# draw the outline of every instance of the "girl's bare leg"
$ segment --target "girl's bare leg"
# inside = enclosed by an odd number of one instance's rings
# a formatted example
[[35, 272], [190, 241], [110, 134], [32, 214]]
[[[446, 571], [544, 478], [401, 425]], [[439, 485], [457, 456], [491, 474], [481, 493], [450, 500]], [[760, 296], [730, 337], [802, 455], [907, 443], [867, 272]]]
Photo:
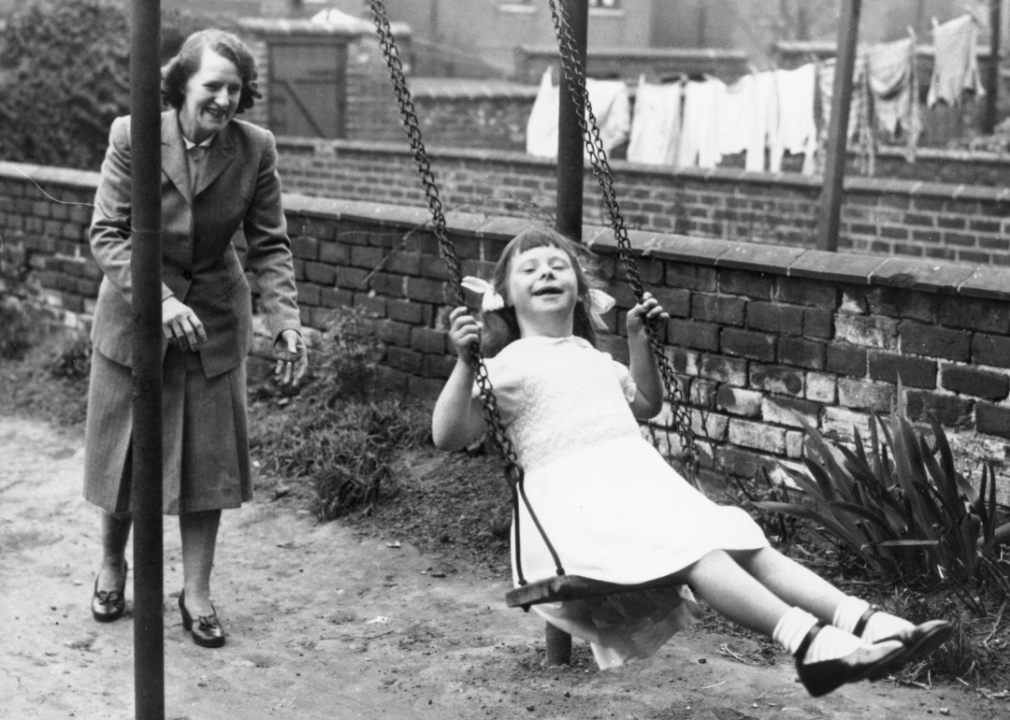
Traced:
[[751, 575], [764, 587], [790, 606], [797, 606], [809, 612], [825, 623], [832, 623], [836, 608], [848, 596], [815, 573], [771, 548], [763, 548], [755, 551], [730, 551], [730, 555], [742, 569]]

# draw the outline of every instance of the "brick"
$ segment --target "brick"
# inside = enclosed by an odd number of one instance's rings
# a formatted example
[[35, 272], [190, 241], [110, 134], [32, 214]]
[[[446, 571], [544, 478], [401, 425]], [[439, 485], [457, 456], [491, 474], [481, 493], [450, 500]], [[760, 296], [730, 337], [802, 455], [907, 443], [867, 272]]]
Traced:
[[320, 289], [313, 285], [302, 283], [297, 286], [298, 303], [301, 305], [319, 306], [320, 302]]
[[832, 284], [815, 280], [787, 277], [780, 277], [778, 281], [778, 288], [777, 299], [783, 302], [833, 310], [838, 302], [838, 288]]
[[358, 268], [344, 267], [335, 267], [335, 285], [342, 288], [357, 290], [363, 289], [366, 285], [368, 280], [368, 271]]
[[854, 440], [853, 428], [857, 429], [862, 438], [867, 438], [869, 434], [869, 425], [872, 419], [870, 415], [836, 407], [826, 407], [821, 420], [821, 433], [825, 438], [851, 444]]
[[742, 359], [728, 357], [719, 355], [703, 354], [701, 358], [698, 375], [706, 379], [725, 383], [737, 387], [745, 387], [747, 383], [747, 361]]
[[795, 427], [803, 427], [803, 423], [815, 428], [818, 426], [820, 408], [818, 404], [786, 396], [772, 395], [764, 397], [761, 409], [761, 416], [764, 422]]
[[421, 275], [422, 257], [419, 253], [414, 253], [395, 251], [388, 256], [383, 268], [387, 272], [405, 275]]
[[719, 328], [717, 324], [671, 319], [667, 325], [667, 337], [670, 343], [678, 346], [703, 350], [719, 350]]
[[414, 325], [422, 324], [422, 307], [416, 303], [406, 301], [390, 300], [387, 304], [387, 314], [390, 319]]
[[675, 372], [692, 376], [697, 376], [699, 372], [700, 362], [700, 354], [696, 352], [684, 350], [677, 347], [667, 347], [665, 351], [669, 361]]
[[731, 387], [725, 385], [718, 388], [716, 395], [716, 407], [731, 414], [746, 417], [759, 417], [763, 396], [760, 392]]
[[353, 266], [374, 269], [380, 266], [383, 262], [386, 253], [382, 248], [358, 246], [353, 246], [351, 249], [351, 257], [350, 264]]
[[333, 286], [336, 280], [336, 270], [334, 266], [317, 262], [305, 262], [305, 278], [310, 282], [326, 286]]
[[936, 388], [937, 370], [936, 360], [910, 357], [887, 353], [871, 352], [868, 357], [868, 369], [870, 379], [893, 383], [898, 383], [899, 375], [903, 386], [931, 389]]
[[1010, 409], [982, 402], [975, 404], [975, 427], [978, 432], [1010, 439]]
[[455, 358], [440, 354], [425, 354], [423, 358], [420, 370], [421, 375], [425, 377], [432, 377], [445, 379], [449, 377], [456, 363]]
[[898, 330], [902, 352], [908, 354], [914, 354], [960, 361], [969, 361], [971, 350], [971, 334], [965, 331], [943, 328], [910, 321], [903, 321], [899, 326]]
[[759, 300], [767, 300], [771, 298], [772, 290], [774, 284], [772, 278], [763, 274], [733, 270], [723, 270], [719, 276], [719, 287], [721, 292], [732, 295], [740, 295]]
[[1007, 334], [1010, 330], [1010, 317], [1006, 310], [1006, 305], [1004, 301], [989, 301], [958, 297], [944, 297], [939, 300], [938, 313], [938, 318], [941, 324], [951, 327], [973, 329], [988, 333]]
[[393, 346], [387, 347], [387, 361], [390, 367], [409, 373], [414, 373], [419, 372], [423, 358], [423, 354], [413, 350]]
[[774, 459], [740, 448], [730, 447], [718, 447], [716, 451], [716, 465], [726, 473], [739, 477], [755, 479], [763, 472], [772, 473], [776, 466]]
[[906, 414], [912, 422], [928, 422], [932, 417], [945, 427], [967, 429], [971, 427], [973, 418], [972, 413], [975, 403], [974, 399], [967, 399], [955, 395], [919, 390], [910, 390], [906, 393], [905, 402]]
[[761, 365], [754, 363], [750, 368], [749, 386], [771, 393], [776, 393], [797, 396], [802, 396], [804, 391], [804, 373], [795, 369], [786, 367], [770, 365]]
[[376, 329], [378, 338], [384, 343], [401, 347], [409, 347], [410, 343], [411, 330], [411, 326], [405, 323], [388, 320], [384, 320], [377, 323]]
[[378, 297], [371, 293], [362, 293], [354, 293], [354, 307], [361, 307], [368, 313], [376, 317], [385, 317], [386, 313], [386, 298]]
[[881, 349], [898, 350], [897, 335], [898, 322], [892, 319], [878, 316], [863, 316], [844, 314], [838, 314], [835, 319], [835, 341], [847, 342], [853, 345]]
[[746, 300], [740, 298], [708, 294], [695, 293], [692, 298], [691, 316], [698, 321], [713, 322], [723, 325], [742, 326], [744, 322], [744, 316], [746, 305]]
[[723, 353], [768, 362], [775, 361], [775, 338], [765, 333], [753, 332], [731, 328], [724, 328], [719, 337], [719, 348]]
[[679, 385], [683, 388], [686, 386], [689, 392], [690, 404], [696, 407], [701, 408], [713, 409], [716, 405], [716, 394], [719, 387], [718, 383], [695, 378], [690, 378], [678, 377]]
[[746, 323], [749, 328], [771, 332], [782, 335], [801, 335], [802, 329], [803, 309], [797, 306], [783, 305], [761, 302], [749, 302], [746, 309]]
[[975, 367], [945, 364], [941, 365], [940, 386], [945, 389], [954, 392], [994, 401], [1002, 400], [1010, 394], [1010, 380], [1006, 373], [983, 370]]
[[820, 403], [829, 405], [835, 403], [838, 379], [834, 375], [812, 372], [806, 374], [805, 383], [806, 388], [804, 395], [806, 399]]
[[763, 451], [768, 453], [785, 454], [785, 430], [762, 423], [738, 419], [730, 419], [728, 437], [730, 442], [736, 445]]
[[814, 370], [821, 370], [825, 368], [826, 344], [797, 338], [780, 338], [778, 344], [778, 355], [777, 359], [780, 364], [791, 365]]
[[803, 328], [802, 332], [804, 336], [809, 338], [828, 339], [832, 338], [834, 330], [833, 321], [833, 314], [831, 310], [820, 308], [806, 308], [803, 314]]
[[727, 435], [729, 420], [727, 416], [709, 412], [701, 412], [697, 410], [693, 410], [691, 415], [692, 419], [692, 424], [691, 428], [696, 438], [705, 438], [712, 441], [720, 442], [725, 440]]
[[445, 292], [446, 285], [442, 282], [423, 278], [406, 277], [406, 295], [408, 299], [412, 300], [438, 304], [443, 304], [447, 302], [447, 296]]
[[829, 372], [857, 377], [865, 377], [867, 365], [867, 352], [865, 348], [858, 347], [851, 345], [829, 344], [827, 347], [826, 368]]
[[411, 334], [410, 348], [425, 353], [436, 353], [445, 354], [447, 350], [447, 332], [425, 328], [414, 328]]
[[405, 281], [402, 276], [379, 272], [372, 275], [370, 282], [371, 289], [380, 294], [389, 297], [403, 297]]
[[972, 338], [972, 359], [975, 364], [1010, 368], [1010, 338], [980, 333], [976, 333]]
[[347, 245], [333, 241], [328, 241], [319, 243], [318, 258], [319, 261], [335, 265], [345, 265], [349, 264], [350, 258], [350, 249]]
[[316, 238], [306, 237], [296, 237], [291, 240], [291, 250], [294, 257], [306, 260], [317, 260], [319, 256], [319, 242]]
[[843, 407], [889, 413], [896, 394], [896, 386], [889, 383], [872, 382], [864, 380], [856, 380], [849, 378], [839, 378], [837, 385], [838, 404]]
[[327, 308], [346, 307], [350, 307], [353, 303], [353, 295], [350, 291], [334, 288], [320, 288], [320, 305]]
[[663, 308], [673, 317], [692, 317], [691, 306], [691, 293], [686, 290], [668, 288], [652, 285], [650, 291]]

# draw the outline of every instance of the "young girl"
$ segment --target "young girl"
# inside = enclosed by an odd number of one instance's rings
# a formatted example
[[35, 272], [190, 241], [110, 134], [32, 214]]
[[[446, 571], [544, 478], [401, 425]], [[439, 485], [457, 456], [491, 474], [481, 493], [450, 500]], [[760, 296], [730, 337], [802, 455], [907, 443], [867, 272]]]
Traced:
[[[736, 623], [773, 638], [794, 655], [799, 680], [816, 697], [849, 682], [880, 677], [905, 662], [931, 651], [951, 636], [950, 624], [937, 620], [917, 626], [846, 595], [810, 571], [771, 548], [757, 524], [740, 508], [717, 506], [683, 480], [641, 435], [636, 419], [652, 418], [662, 409], [663, 385], [646, 333], [646, 323], [669, 317], [650, 295], [626, 314], [630, 369], [595, 348], [593, 299], [598, 296], [588, 253], [556, 232], [532, 228], [512, 239], [503, 252], [484, 296], [482, 323], [461, 307], [452, 310], [450, 336], [459, 358], [434, 408], [432, 430], [437, 448], [459, 449], [477, 440], [485, 429], [470, 348], [481, 341], [489, 358], [486, 365], [503, 419], [524, 470], [526, 495], [569, 574], [627, 585], [667, 578], [675, 589], [642, 591], [603, 598], [534, 606], [551, 623], [591, 643], [597, 662], [603, 668], [653, 654], [674, 632], [687, 626], [699, 611], [687, 584], [720, 613]], [[544, 579], [556, 574], [552, 559], [538, 532], [523, 533], [521, 564], [528, 580]], [[520, 508], [520, 526], [533, 528], [525, 507]]]

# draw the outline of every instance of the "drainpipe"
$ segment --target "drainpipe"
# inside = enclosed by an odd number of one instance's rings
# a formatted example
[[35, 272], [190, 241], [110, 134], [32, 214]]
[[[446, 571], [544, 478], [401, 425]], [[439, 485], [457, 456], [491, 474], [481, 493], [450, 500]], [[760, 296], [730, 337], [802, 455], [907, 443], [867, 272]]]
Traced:
[[161, 416], [162, 358], [161, 307], [162, 282], [160, 177], [161, 169], [159, 40], [160, 36], [160, 0], [132, 0], [130, 83], [132, 166], [132, 238], [131, 271], [133, 291], [133, 376], [132, 489], [134, 528], [134, 688], [137, 720], [164, 720], [163, 554], [162, 481], [162, 423]]
[[848, 127], [861, 5], [861, 0], [842, 0], [839, 22], [836, 61], [826, 162], [823, 183], [817, 241], [817, 249], [832, 251], [837, 250], [847, 146]]
[[[582, 231], [584, 166], [584, 141], [579, 122], [584, 113], [584, 103], [576, 91], [576, 87], [566, 75], [562, 64], [559, 108], [556, 213], [555, 228], [562, 234], [576, 241], [582, 241]], [[561, 0], [561, 4], [567, 12], [575, 42], [578, 66], [585, 72], [588, 29], [588, 0]], [[547, 622], [546, 631], [546, 659], [548, 664], [569, 664], [571, 656], [572, 639], [570, 635]]]
[[1002, 28], [1001, 11], [1001, 0], [990, 0], [989, 7], [989, 21], [991, 32], [990, 61], [986, 70], [987, 78], [986, 87], [987, 93], [982, 121], [982, 134], [992, 135], [998, 120], [997, 116], [998, 100], [1000, 88], [1000, 57]]

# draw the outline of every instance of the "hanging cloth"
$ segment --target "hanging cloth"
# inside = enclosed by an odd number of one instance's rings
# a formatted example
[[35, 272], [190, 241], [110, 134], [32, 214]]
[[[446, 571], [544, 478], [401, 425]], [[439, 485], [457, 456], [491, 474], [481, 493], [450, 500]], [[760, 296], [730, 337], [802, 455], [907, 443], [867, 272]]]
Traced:
[[966, 14], [941, 25], [933, 18], [934, 47], [935, 51], [934, 66], [927, 101], [928, 106], [932, 108], [936, 103], [942, 101], [952, 105], [959, 105], [963, 91], [973, 91], [979, 97], [985, 94], [981, 79], [977, 57], [978, 27], [972, 15]]
[[917, 98], [917, 88], [915, 68], [915, 36], [902, 40], [870, 46], [866, 54], [866, 64], [873, 108], [873, 131], [885, 134], [891, 140], [903, 138], [909, 153], [913, 155], [922, 129]]
[[[586, 87], [605, 151], [609, 153], [613, 148], [627, 140], [631, 124], [629, 95], [624, 81], [602, 81], [586, 79]], [[560, 87], [554, 85], [552, 68], [548, 68], [542, 77], [536, 98], [527, 123], [526, 150], [528, 154], [543, 157], [557, 157], [558, 119], [560, 97]]]
[[725, 90], [725, 84], [717, 79], [709, 78], [700, 82], [690, 82], [685, 86], [682, 129], [678, 151], [677, 162], [678, 167], [696, 167], [708, 169], [715, 168], [721, 158], [719, 150], [719, 101]]
[[[869, 101], [869, 86], [866, 75], [865, 53], [857, 53], [853, 74], [853, 82], [847, 130], [847, 143], [855, 141], [861, 169], [864, 174], [868, 173], [874, 164], [874, 148], [871, 135], [868, 131]], [[822, 159], [826, 153], [831, 117], [836, 61], [832, 59], [821, 64], [818, 69], [818, 78], [817, 91], [821, 98], [821, 119], [818, 146], [818, 153]]]
[[642, 75], [637, 86], [627, 157], [628, 161], [647, 164], [668, 165], [675, 165], [681, 127], [682, 83], [658, 84], [647, 83]]
[[[719, 101], [718, 118], [719, 128], [718, 149], [721, 155], [731, 155], [749, 150], [752, 134], [752, 127], [755, 122], [754, 112], [756, 84], [754, 74], [749, 74], [730, 85], [726, 86]], [[752, 156], [749, 152], [746, 157], [747, 170], [762, 169], [764, 167], [750, 167]], [[763, 152], [759, 159], [763, 165]]]
[[814, 114], [817, 71], [815, 63], [810, 63], [793, 70], [783, 70], [775, 71], [775, 77], [778, 124], [770, 160], [770, 168], [772, 172], [780, 172], [783, 153], [804, 154], [803, 174], [810, 174], [814, 172], [814, 156], [817, 143], [817, 128]]

